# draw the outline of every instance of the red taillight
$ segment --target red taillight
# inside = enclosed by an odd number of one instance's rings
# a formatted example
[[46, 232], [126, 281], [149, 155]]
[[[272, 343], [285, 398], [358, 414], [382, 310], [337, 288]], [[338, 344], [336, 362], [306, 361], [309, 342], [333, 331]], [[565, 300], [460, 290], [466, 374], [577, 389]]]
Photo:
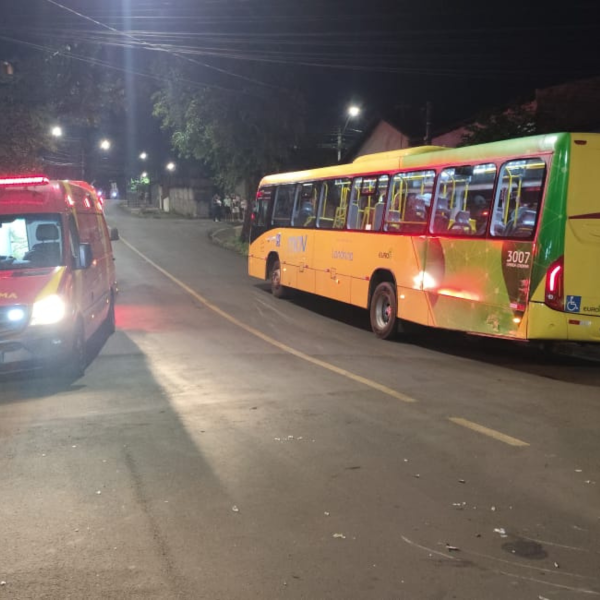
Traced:
[[44, 176], [23, 176], [19, 177], [4, 177], [0, 178], [0, 186], [26, 186], [41, 185], [45, 185], [49, 183], [49, 179]]
[[564, 257], [562, 256], [549, 266], [546, 276], [545, 297], [545, 301], [546, 305], [555, 310], [564, 311]]

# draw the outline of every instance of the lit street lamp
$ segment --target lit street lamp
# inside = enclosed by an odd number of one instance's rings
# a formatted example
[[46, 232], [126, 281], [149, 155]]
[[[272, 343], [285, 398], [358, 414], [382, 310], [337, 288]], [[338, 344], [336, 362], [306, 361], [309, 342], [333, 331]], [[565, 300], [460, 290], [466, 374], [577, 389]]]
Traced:
[[55, 126], [51, 128], [51, 134], [52, 136], [57, 138], [62, 137], [63, 133], [63, 131], [61, 127], [59, 126]]
[[105, 151], [108, 151], [111, 147], [111, 142], [107, 139], [102, 139], [100, 143], [100, 148]]
[[148, 156], [146, 152], [142, 152], [139, 156], [140, 159], [142, 160], [146, 160]]
[[169, 162], [166, 166], [167, 171], [172, 172], [176, 169], [176, 166], [174, 162]]
[[339, 163], [341, 160], [342, 151], [343, 147], [343, 135], [349, 123], [350, 119], [358, 117], [361, 111], [360, 107], [354, 105], [350, 105], [347, 110], [347, 117], [343, 128], [338, 127], [337, 142], [337, 162]]

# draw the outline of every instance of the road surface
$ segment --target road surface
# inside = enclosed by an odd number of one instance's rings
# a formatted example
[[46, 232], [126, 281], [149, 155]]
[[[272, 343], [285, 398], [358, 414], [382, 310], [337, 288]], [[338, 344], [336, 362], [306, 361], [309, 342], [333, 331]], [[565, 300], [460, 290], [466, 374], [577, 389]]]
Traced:
[[14, 377], [0, 381], [0, 599], [113, 599], [308, 600], [575, 599], [600, 597], [600, 363], [574, 358], [543, 359], [536, 351], [511, 344], [473, 340], [449, 333], [427, 332], [400, 342], [381, 342], [369, 331], [365, 312], [302, 294], [289, 302], [274, 299], [263, 284], [247, 277], [244, 257], [214, 244], [208, 235], [222, 224], [199, 220], [138, 218], [114, 206], [107, 208], [109, 224], [118, 227], [123, 240], [114, 243], [120, 290], [117, 308], [117, 332], [107, 340], [99, 338], [89, 347], [90, 363], [84, 377], [72, 383], [52, 377]]

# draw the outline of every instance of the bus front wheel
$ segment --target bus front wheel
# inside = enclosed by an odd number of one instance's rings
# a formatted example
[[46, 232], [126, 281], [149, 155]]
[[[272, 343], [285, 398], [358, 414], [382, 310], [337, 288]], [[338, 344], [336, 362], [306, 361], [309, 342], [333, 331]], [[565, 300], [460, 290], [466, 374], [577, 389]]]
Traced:
[[370, 320], [372, 329], [376, 336], [382, 339], [390, 339], [394, 337], [397, 331], [397, 305], [396, 294], [393, 285], [387, 282], [382, 282], [376, 288], [371, 299], [370, 310]]
[[275, 260], [271, 268], [270, 276], [271, 288], [272, 295], [276, 298], [284, 298], [288, 296], [288, 288], [287, 288], [281, 284], [281, 265], [279, 260]]

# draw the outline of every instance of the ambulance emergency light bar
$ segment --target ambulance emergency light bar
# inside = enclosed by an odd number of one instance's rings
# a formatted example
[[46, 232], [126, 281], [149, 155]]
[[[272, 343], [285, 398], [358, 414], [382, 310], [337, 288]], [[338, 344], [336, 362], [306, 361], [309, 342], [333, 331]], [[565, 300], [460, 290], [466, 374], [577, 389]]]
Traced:
[[29, 186], [44, 185], [49, 184], [49, 179], [45, 176], [21, 176], [19, 177], [0, 177], [0, 187], [17, 186]]

